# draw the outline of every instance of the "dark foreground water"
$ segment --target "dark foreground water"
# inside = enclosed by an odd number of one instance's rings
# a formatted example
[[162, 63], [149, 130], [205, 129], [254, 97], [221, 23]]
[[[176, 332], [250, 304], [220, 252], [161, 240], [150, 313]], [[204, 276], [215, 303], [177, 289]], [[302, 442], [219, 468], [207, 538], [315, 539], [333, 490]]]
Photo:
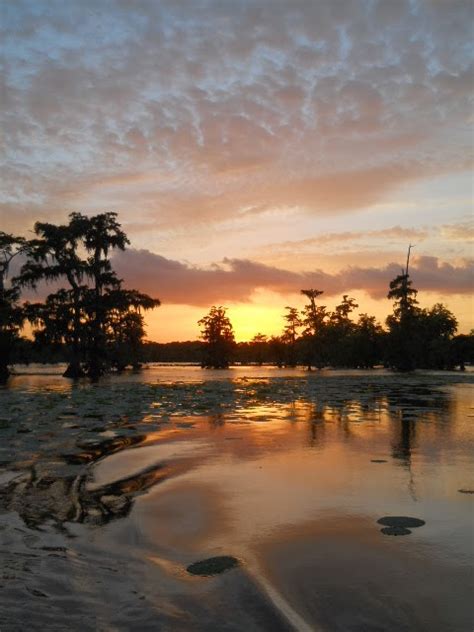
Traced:
[[[216, 372], [190, 367], [154, 367], [140, 373], [107, 378], [98, 385], [70, 382], [60, 377], [57, 369], [19, 368], [21, 372], [0, 393], [0, 630], [165, 631], [253, 630], [472, 631], [473, 605], [474, 409], [471, 374], [423, 373], [407, 376], [382, 372], [285, 372], [270, 368], [242, 368]], [[194, 562], [221, 555], [236, 557], [238, 566], [212, 577], [193, 576], [185, 569]], [[404, 535], [386, 535], [377, 520], [385, 516], [419, 517], [425, 524]]]

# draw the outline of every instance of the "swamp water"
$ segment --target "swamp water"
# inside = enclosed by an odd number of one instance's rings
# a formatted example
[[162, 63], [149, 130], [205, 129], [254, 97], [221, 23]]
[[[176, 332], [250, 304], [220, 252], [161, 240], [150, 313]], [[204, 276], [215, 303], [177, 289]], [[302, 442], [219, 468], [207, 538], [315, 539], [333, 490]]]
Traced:
[[[396, 375], [382, 371], [360, 372], [325, 371], [317, 373], [245, 367], [215, 372], [188, 366], [152, 366], [139, 373], [106, 378], [99, 384], [73, 383], [60, 377], [60, 369], [22, 368], [0, 392], [0, 630], [145, 631], [278, 630], [407, 630], [469, 631], [473, 629], [473, 593], [474, 429], [473, 374], [435, 373]], [[196, 563], [216, 556], [215, 566], [229, 569], [210, 576], [192, 570], [207, 567]], [[408, 524], [378, 519], [399, 516], [420, 519]]]

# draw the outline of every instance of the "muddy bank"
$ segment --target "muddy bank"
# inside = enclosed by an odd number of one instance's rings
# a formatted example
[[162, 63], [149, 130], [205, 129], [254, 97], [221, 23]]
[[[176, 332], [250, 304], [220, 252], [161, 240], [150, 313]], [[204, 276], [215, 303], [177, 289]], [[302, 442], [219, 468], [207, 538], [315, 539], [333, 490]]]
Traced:
[[88, 632], [101, 632], [138, 630], [147, 632], [196, 630], [204, 632], [213, 629], [287, 632], [292, 628], [244, 569], [237, 568], [219, 576], [188, 581], [182, 577], [178, 579], [163, 570], [152, 561], [140, 560], [123, 550], [105, 553], [89, 541], [91, 535], [77, 529], [75, 538], [67, 538], [47, 529], [33, 535], [11, 514], [0, 518], [0, 533], [2, 544], [2, 569], [0, 573], [0, 590], [1, 594], [0, 619], [2, 632], [12, 632], [44, 630], [62, 632], [66, 629]]

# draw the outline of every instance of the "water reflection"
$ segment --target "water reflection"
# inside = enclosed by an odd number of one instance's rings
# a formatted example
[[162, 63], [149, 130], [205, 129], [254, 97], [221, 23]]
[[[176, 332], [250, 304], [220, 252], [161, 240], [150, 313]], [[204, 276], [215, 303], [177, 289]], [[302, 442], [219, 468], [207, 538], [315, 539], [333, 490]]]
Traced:
[[402, 464], [409, 467], [411, 462], [412, 449], [416, 447], [416, 426], [417, 422], [411, 417], [407, 418], [401, 414], [398, 422], [394, 419], [394, 437], [392, 441], [392, 457], [401, 461]]
[[[131, 629], [149, 605], [148, 629], [156, 629], [158, 616], [167, 622], [162, 629], [211, 629], [216, 620], [216, 593], [220, 594], [223, 616], [228, 617], [230, 594], [238, 600], [246, 584], [253, 587], [252, 599], [246, 594], [232, 612], [245, 612], [251, 602], [282, 610], [287, 604], [308, 623], [308, 629], [317, 629], [325, 612], [330, 622], [341, 612], [341, 629], [424, 629], [427, 620], [447, 630], [451, 621], [465, 622], [469, 599], [468, 556], [472, 546], [472, 494], [458, 492], [472, 490], [473, 414], [470, 376], [430, 375], [394, 376], [376, 372], [247, 376], [203, 381], [201, 372], [182, 373], [178, 379], [171, 379], [171, 369], [109, 379], [98, 385], [70, 384], [61, 378], [24, 376], [0, 391], [0, 538], [3, 550], [2, 565], [9, 577], [4, 586], [4, 609], [16, 618], [26, 599], [45, 604], [42, 612], [51, 614], [51, 626], [63, 625], [61, 604], [75, 604], [70, 610], [97, 617], [87, 629], [107, 626], [103, 617], [104, 605], [114, 593], [123, 608], [118, 619], [109, 618], [110, 628]], [[244, 561], [241, 568], [207, 584], [192, 583], [184, 569], [197, 560], [228, 554]], [[427, 525], [402, 541], [381, 535], [376, 520], [385, 515], [419, 516]], [[212, 614], [201, 626], [202, 606]], [[264, 629], [285, 629], [268, 623]], [[119, 621], [124, 611], [130, 619]]]
[[472, 441], [472, 429], [464, 426], [463, 407], [451, 384], [470, 384], [471, 376], [415, 376], [408, 379], [384, 374], [354, 375], [263, 377], [258, 376], [214, 381], [159, 380], [159, 376], [150, 371], [132, 383], [113, 377], [97, 385], [71, 383], [56, 376], [24, 376], [13, 379], [10, 388], [0, 391], [1, 416], [0, 423], [0, 510], [18, 512], [27, 524], [38, 527], [43, 521], [104, 523], [128, 515], [137, 495], [200, 463], [198, 455], [184, 467], [184, 460], [160, 462], [129, 475], [127, 471], [112, 484], [92, 490], [86, 484], [97, 464], [115, 454], [166, 441], [205, 439], [211, 447], [211, 458], [221, 458], [226, 454], [237, 460], [249, 460], [305, 447], [320, 452], [344, 445], [353, 451], [372, 452], [376, 462], [389, 458], [407, 469], [410, 494], [416, 500], [416, 467], [412, 460], [421, 452], [430, 462], [462, 449], [458, 440], [461, 425], [465, 447]]

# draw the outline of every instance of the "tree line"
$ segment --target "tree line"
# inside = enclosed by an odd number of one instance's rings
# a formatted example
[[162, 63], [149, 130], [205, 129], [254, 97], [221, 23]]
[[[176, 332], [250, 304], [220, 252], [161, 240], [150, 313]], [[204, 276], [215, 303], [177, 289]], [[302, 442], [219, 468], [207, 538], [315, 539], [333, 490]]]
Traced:
[[[406, 267], [389, 285], [387, 297], [393, 301], [393, 312], [387, 317], [384, 328], [373, 316], [362, 312], [354, 319], [358, 305], [354, 298], [345, 294], [332, 312], [322, 302], [323, 289], [301, 289], [307, 301], [302, 311], [289, 305], [285, 310], [282, 335], [269, 337], [259, 332], [250, 342], [236, 343], [233, 328], [225, 307], [215, 305], [198, 323], [201, 329], [201, 341], [162, 344], [145, 341], [144, 312], [159, 307], [160, 301], [136, 290], [124, 288], [112, 266], [110, 255], [114, 250], [124, 250], [130, 243], [114, 213], [108, 212], [89, 217], [79, 213], [71, 213], [66, 224], [38, 222], [34, 225], [34, 237], [30, 240], [0, 231], [0, 381], [6, 382], [14, 362], [67, 362], [65, 377], [76, 378], [86, 376], [95, 380], [109, 370], [121, 371], [128, 366], [138, 368], [142, 362], [157, 361], [180, 362], [199, 362], [203, 368], [226, 368], [233, 362], [262, 364], [272, 363], [280, 367], [304, 366], [308, 369], [327, 367], [369, 368], [380, 364], [397, 370], [462, 368], [474, 359], [474, 335], [457, 335], [457, 320], [445, 305], [437, 303], [430, 309], [420, 308], [409, 272], [409, 253]], [[28, 288], [35, 289], [44, 283], [52, 290], [42, 302], [21, 301], [22, 292]], [[19, 273], [12, 279], [9, 275], [12, 261], [17, 256], [21, 258]], [[21, 335], [28, 322], [32, 331], [32, 339]]]
[[420, 308], [417, 299], [418, 292], [413, 286], [409, 271], [410, 245], [405, 269], [390, 282], [387, 298], [393, 300], [393, 312], [385, 320], [385, 328], [367, 313], [359, 313], [357, 321], [351, 317], [358, 306], [354, 298], [345, 295], [332, 312], [320, 300], [325, 291], [313, 288], [300, 290], [308, 301], [302, 310], [287, 305], [284, 316], [285, 326], [280, 336], [267, 337], [259, 332], [250, 342], [236, 345], [232, 326], [225, 307], [213, 307], [201, 321], [201, 336], [206, 343], [202, 364], [205, 368], [226, 368], [237, 358], [259, 364], [271, 362], [280, 367], [304, 366], [309, 370], [326, 367], [357, 368], [371, 368], [380, 364], [399, 371], [410, 371], [418, 368], [431, 369], [452, 369], [458, 366], [463, 370], [466, 362], [474, 362], [474, 335], [456, 335], [458, 323], [453, 313], [440, 302], [429, 309]]
[[[395, 301], [394, 313], [387, 318], [385, 328], [372, 316], [362, 312], [357, 319], [350, 318], [357, 305], [353, 299], [345, 295], [333, 312], [311, 300], [315, 293], [322, 294], [320, 290], [303, 290], [311, 299], [302, 311], [288, 306], [284, 315], [285, 324], [281, 335], [269, 337], [260, 333], [256, 334], [251, 341], [236, 343], [231, 333], [233, 327], [228, 320], [225, 337], [221, 339], [213, 332], [210, 336], [204, 328], [203, 337], [207, 344], [202, 349], [202, 366], [208, 368], [220, 368], [227, 367], [234, 362], [258, 364], [274, 364], [280, 367], [304, 367], [310, 370], [327, 367], [368, 369], [381, 365], [399, 371], [410, 371], [416, 369], [464, 369], [466, 363], [474, 363], [474, 335], [456, 335], [456, 319], [446, 307], [438, 302], [430, 310], [415, 307], [407, 314], [401, 312], [399, 301]], [[171, 361], [180, 361], [172, 344], [149, 354], [152, 360], [160, 360], [165, 356]], [[219, 320], [226, 317], [226, 308], [214, 306], [213, 310], [219, 310]], [[191, 349], [196, 360], [196, 349]]]

